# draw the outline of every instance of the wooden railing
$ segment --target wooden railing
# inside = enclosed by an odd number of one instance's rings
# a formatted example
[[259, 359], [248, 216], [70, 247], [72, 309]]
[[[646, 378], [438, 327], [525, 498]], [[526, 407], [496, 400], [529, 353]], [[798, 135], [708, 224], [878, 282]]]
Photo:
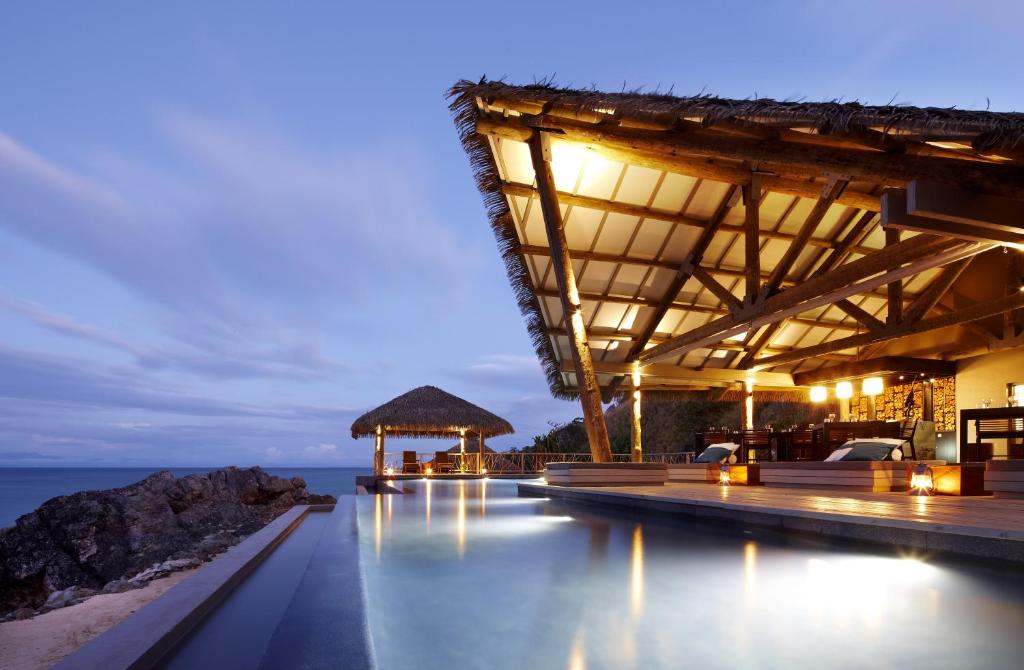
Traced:
[[[436, 454], [432, 452], [417, 452], [415, 463], [405, 463], [403, 452], [384, 453], [382, 474], [455, 474], [459, 473], [476, 474], [541, 474], [548, 462], [592, 462], [590, 453], [489, 452], [483, 455], [482, 463], [479, 453], [447, 453], [447, 463], [436, 461]], [[643, 456], [643, 462], [685, 463], [692, 462], [694, 452], [649, 453]], [[613, 454], [613, 462], [628, 462], [632, 459], [629, 454]]]

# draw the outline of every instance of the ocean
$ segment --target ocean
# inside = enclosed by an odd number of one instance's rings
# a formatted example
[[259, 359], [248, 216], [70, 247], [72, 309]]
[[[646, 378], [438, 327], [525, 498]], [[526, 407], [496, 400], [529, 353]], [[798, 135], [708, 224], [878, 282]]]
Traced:
[[[208, 472], [216, 468], [0, 468], [0, 528], [13, 526], [17, 518], [34, 510], [44, 502], [52, 498], [85, 490], [98, 490], [122, 487], [141, 480], [154, 472], [168, 470], [178, 477], [190, 474]], [[372, 468], [303, 468], [269, 467], [265, 469], [268, 473], [283, 477], [299, 476], [304, 478], [310, 493], [338, 495], [355, 493], [355, 479], [357, 475], [372, 474]]]

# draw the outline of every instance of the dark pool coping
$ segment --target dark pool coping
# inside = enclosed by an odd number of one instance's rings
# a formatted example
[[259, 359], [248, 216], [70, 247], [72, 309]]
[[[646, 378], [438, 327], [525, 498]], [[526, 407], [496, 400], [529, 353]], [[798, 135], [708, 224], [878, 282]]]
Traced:
[[334, 505], [300, 505], [292, 508], [218, 557], [200, 567], [196, 572], [57, 663], [54, 670], [109, 670], [150, 668], [155, 666], [243, 581], [311, 512], [330, 512]]
[[774, 508], [750, 504], [692, 499], [669, 498], [656, 493], [646, 494], [621, 491], [587, 489], [531, 483], [519, 483], [518, 490], [520, 496], [538, 496], [584, 504], [638, 511], [646, 511], [751, 526], [771, 528], [776, 530], [829, 537], [847, 541], [1019, 563], [1024, 563], [1024, 541], [1014, 537], [1001, 537], [997, 534], [985, 535], [974, 533], [971, 529], [948, 525], [821, 512]]
[[367, 597], [358, 541], [358, 516], [355, 495], [339, 496], [335, 511], [326, 527], [297, 588], [269, 643], [260, 665], [260, 670], [318, 670], [324, 668], [345, 668], [349, 670], [374, 670], [376, 664], [367, 612]]

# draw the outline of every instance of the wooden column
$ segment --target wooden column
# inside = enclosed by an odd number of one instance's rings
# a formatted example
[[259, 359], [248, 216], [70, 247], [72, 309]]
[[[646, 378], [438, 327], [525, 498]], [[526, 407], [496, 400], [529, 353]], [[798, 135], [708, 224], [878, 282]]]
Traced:
[[374, 474], [378, 476], [382, 474], [384, 469], [384, 432], [382, 426], [376, 426], [375, 442], [374, 463]]
[[[899, 279], [887, 285], [888, 301], [887, 324], [897, 324], [902, 321], [903, 303], [903, 287], [902, 280]], [[900, 231], [895, 229], [885, 229], [885, 240], [886, 246], [892, 246], [899, 243], [900, 239]]]
[[745, 300], [748, 304], [753, 304], [757, 299], [760, 288], [760, 241], [759, 208], [761, 200], [761, 179], [759, 174], [752, 172], [751, 183], [742, 188], [745, 207], [745, 222], [744, 226], [745, 254], [746, 295]]
[[482, 428], [480, 428], [478, 433], [479, 447], [479, 452], [478, 471], [482, 474], [485, 468], [484, 464], [485, 450], [485, 444], [484, 433]]
[[634, 363], [631, 375], [633, 384], [633, 391], [631, 397], [631, 460], [634, 462], [642, 462], [643, 458], [641, 429], [641, 391], [640, 389], [641, 377], [638, 363]]
[[596, 376], [582, 312], [578, 289], [570, 257], [551, 167], [551, 152], [550, 141], [546, 133], [537, 131], [532, 134], [529, 143], [532, 161], [536, 176], [538, 192], [549, 246], [551, 250], [551, 265], [557, 284], [568, 332], [591, 454], [594, 462], [606, 462], [611, 460], [611, 450], [601, 402], [601, 393]]
[[754, 388], [752, 381], [746, 381], [743, 386], [745, 391], [744, 396], [744, 404], [741, 412], [743, 419], [743, 430], [754, 430], [754, 418], [753, 395]]
[[460, 429], [460, 471], [465, 473], [466, 469], [466, 446], [465, 429]]

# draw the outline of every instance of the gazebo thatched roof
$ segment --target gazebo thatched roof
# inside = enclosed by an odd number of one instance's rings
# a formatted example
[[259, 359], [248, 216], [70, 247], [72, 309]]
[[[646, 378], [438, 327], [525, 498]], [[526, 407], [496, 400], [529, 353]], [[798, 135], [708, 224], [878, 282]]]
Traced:
[[375, 435], [377, 426], [382, 426], [387, 436], [406, 437], [449, 438], [458, 435], [463, 429], [468, 434], [478, 435], [482, 432], [484, 438], [513, 433], [514, 429], [509, 422], [482, 408], [434, 386], [423, 386], [412, 390], [362, 415], [351, 426], [352, 438]]
[[[554, 396], [574, 397], [581, 386], [557, 281], [529, 142], [542, 135], [548, 142], [550, 170], [598, 384], [606, 393], [621, 387], [635, 360], [643, 366], [643, 388], [696, 390], [734, 386], [752, 378], [760, 389], [792, 389], [794, 373], [881, 356], [954, 359], [975, 353], [1002, 332], [1001, 315], [1024, 300], [997, 242], [1024, 249], [1024, 237], [1017, 231], [974, 240], [961, 234], [882, 229], [881, 203], [886, 193], [903, 196], [915, 180], [1005, 200], [1024, 199], [1024, 114], [897, 105], [869, 106], [854, 102], [803, 102], [564, 89], [545, 82], [522, 86], [485, 80], [459, 82], [449, 91], [451, 111], [475, 174], [514, 293]], [[970, 312], [951, 296], [971, 296]]]

